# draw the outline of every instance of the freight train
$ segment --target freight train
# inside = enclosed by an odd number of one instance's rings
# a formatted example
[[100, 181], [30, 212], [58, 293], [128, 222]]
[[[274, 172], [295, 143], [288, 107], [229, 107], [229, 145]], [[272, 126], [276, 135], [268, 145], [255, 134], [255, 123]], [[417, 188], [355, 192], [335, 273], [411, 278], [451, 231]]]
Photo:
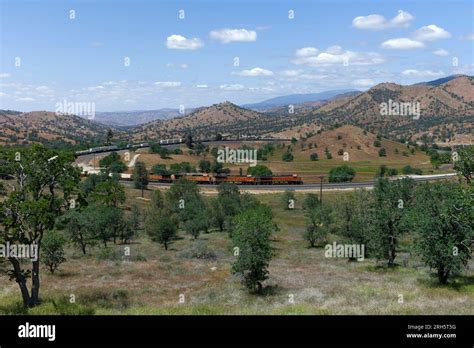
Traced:
[[[181, 174], [173, 174], [167, 175], [149, 174], [149, 182], [172, 183], [181, 178], [200, 184], [217, 185], [223, 183], [231, 183], [239, 185], [298, 185], [303, 184], [301, 177], [296, 174], [288, 175], [253, 176], [214, 174], [216, 175], [201, 173], [185, 173]], [[121, 174], [121, 180], [128, 181], [132, 181], [132, 174]], [[82, 175], [88, 176], [87, 172]]]

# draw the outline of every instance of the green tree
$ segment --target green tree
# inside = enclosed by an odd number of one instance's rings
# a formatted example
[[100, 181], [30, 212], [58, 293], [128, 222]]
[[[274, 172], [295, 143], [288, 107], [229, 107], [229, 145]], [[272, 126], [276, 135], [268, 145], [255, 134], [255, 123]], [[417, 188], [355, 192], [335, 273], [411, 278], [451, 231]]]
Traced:
[[384, 148], [380, 148], [378, 152], [379, 157], [386, 157], [386, 149]]
[[320, 201], [317, 195], [313, 193], [307, 193], [306, 195], [305, 193], [305, 198], [303, 204], [303, 209], [308, 210], [310, 210], [314, 208], [320, 204]]
[[272, 171], [267, 167], [263, 165], [255, 165], [257, 166], [249, 167], [247, 170], [247, 175], [258, 176], [268, 176], [272, 175]]
[[346, 165], [341, 166], [337, 167], [331, 169], [329, 173], [329, 182], [348, 182], [352, 181], [355, 176], [356, 173], [354, 169]]
[[339, 196], [335, 203], [335, 217], [334, 219], [335, 227], [339, 235], [346, 237], [353, 243], [364, 245], [364, 249], [366, 254], [368, 253], [370, 239], [367, 230], [367, 206], [369, 205], [372, 198], [369, 191], [368, 191], [362, 189]]
[[136, 162], [132, 176], [133, 181], [136, 189], [141, 189], [141, 194], [143, 198], [144, 194], [144, 189], [147, 189], [148, 183], [149, 183], [148, 174], [145, 164], [146, 163], [140, 162]]
[[370, 214], [371, 227], [371, 239], [372, 247], [378, 259], [386, 259], [389, 266], [394, 266], [401, 235], [407, 232], [408, 228], [404, 221], [404, 217], [412, 202], [414, 187], [414, 180], [406, 178], [401, 180], [391, 181], [384, 179], [379, 179], [376, 184], [372, 192], [373, 196], [370, 207], [368, 207], [368, 214]]
[[200, 160], [199, 163], [199, 168], [201, 172], [206, 173], [210, 173], [211, 171], [211, 162], [207, 160]]
[[[9, 271], [10, 279], [15, 280], [19, 285], [25, 307], [33, 307], [39, 304], [41, 249], [43, 237], [52, 231], [56, 220], [64, 214], [69, 206], [69, 202], [78, 187], [80, 172], [73, 164], [75, 157], [71, 154], [50, 150], [40, 145], [34, 145], [30, 148], [24, 148], [17, 151], [13, 150], [0, 153], [0, 173], [9, 179], [9, 184], [15, 188], [0, 200], [0, 239], [11, 244], [21, 244], [36, 245], [39, 258], [31, 261], [31, 269], [24, 269], [25, 263], [21, 263], [18, 258], [12, 257], [8, 259], [14, 269]], [[29, 288], [27, 280], [31, 275], [31, 288]]]
[[307, 212], [307, 216], [309, 221], [309, 225], [303, 235], [303, 238], [309, 243], [311, 247], [315, 247], [316, 243], [321, 242], [325, 238], [329, 231], [329, 225], [331, 222], [331, 211], [330, 207], [326, 204], [320, 204], [315, 207]]
[[411, 227], [416, 234], [415, 248], [427, 266], [436, 270], [439, 282], [445, 285], [448, 281], [449, 277], [459, 272], [467, 265], [471, 255], [470, 247], [474, 236], [474, 202], [472, 188], [464, 190], [460, 186], [453, 183], [423, 183], [416, 192], [415, 202], [412, 207], [410, 219]]
[[45, 235], [43, 239], [42, 252], [43, 253], [42, 258], [43, 264], [47, 267], [52, 275], [56, 271], [60, 264], [66, 261], [64, 249], [64, 246], [66, 242], [65, 238], [56, 231], [54, 230]]
[[131, 208], [130, 217], [130, 223], [131, 227], [135, 230], [137, 230], [140, 228], [141, 224], [141, 218], [142, 214], [140, 209], [137, 204], [132, 204]]
[[268, 278], [268, 267], [272, 256], [272, 252], [270, 244], [270, 237], [273, 232], [277, 230], [277, 226], [273, 223], [271, 215], [262, 205], [255, 209], [247, 209], [235, 217], [235, 226], [232, 235], [232, 240], [234, 253], [237, 257], [232, 266], [232, 273], [239, 275], [243, 283], [250, 292], [261, 292], [262, 288], [262, 282]]
[[318, 154], [316, 153], [311, 153], [310, 157], [311, 161], [317, 161], [318, 159]]
[[95, 228], [96, 224], [95, 217], [95, 206], [89, 205], [81, 211], [77, 210], [70, 210], [60, 220], [59, 224], [61, 229], [64, 229], [73, 243], [80, 248], [83, 254], [86, 255], [87, 247], [95, 244]]
[[472, 176], [474, 172], [474, 146], [470, 146], [463, 149], [458, 152], [458, 159], [459, 160], [455, 161], [454, 168], [465, 181], [469, 184], [472, 182]]
[[286, 162], [290, 162], [293, 161], [294, 157], [292, 153], [289, 151], [288, 151], [284, 153], [282, 157], [282, 160]]
[[177, 224], [172, 217], [166, 216], [161, 216], [157, 214], [151, 214], [148, 218], [145, 225], [145, 229], [148, 235], [150, 235], [153, 239], [155, 241], [163, 245], [166, 251], [168, 247], [172, 240], [176, 237], [177, 229]]

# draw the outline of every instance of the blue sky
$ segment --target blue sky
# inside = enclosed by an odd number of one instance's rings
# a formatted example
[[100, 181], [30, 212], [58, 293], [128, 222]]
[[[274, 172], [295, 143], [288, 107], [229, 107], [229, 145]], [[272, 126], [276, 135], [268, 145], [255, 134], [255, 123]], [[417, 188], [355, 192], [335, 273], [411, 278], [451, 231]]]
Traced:
[[[0, 0], [1, 19], [0, 108], [25, 111], [36, 110], [54, 110], [57, 102], [95, 102], [97, 111], [136, 110], [201, 106], [228, 100], [239, 104], [258, 101], [280, 95], [318, 92], [332, 89], [353, 88], [362, 90], [385, 81], [407, 84], [430, 80], [457, 73], [474, 74], [474, 6], [471, 0], [431, 1], [236, 1], [44, 1]], [[180, 19], [180, 10], [184, 10], [184, 19]], [[294, 11], [294, 18], [290, 18], [290, 10]]]

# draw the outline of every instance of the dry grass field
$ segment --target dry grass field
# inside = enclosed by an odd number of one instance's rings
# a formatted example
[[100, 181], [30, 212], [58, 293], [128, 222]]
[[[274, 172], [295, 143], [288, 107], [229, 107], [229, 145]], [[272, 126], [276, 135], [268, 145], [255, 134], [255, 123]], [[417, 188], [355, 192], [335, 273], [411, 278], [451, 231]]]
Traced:
[[[309, 248], [301, 235], [307, 224], [302, 208], [303, 194], [297, 194], [296, 209], [284, 211], [279, 194], [258, 195], [258, 199], [271, 206], [279, 230], [273, 235], [272, 244], [275, 254], [270, 264], [269, 275], [263, 295], [251, 295], [229, 271], [233, 257], [227, 232], [212, 231], [207, 234], [201, 234], [197, 243], [181, 232], [168, 251], [150, 240], [142, 230], [130, 245], [112, 245], [106, 249], [96, 247], [83, 257], [76, 248], [68, 247], [67, 260], [55, 275], [50, 275], [43, 267], [41, 292], [44, 304], [27, 312], [31, 314], [199, 314], [469, 314], [474, 313], [474, 264], [460, 276], [453, 279], [449, 286], [440, 286], [427, 269], [406, 249], [410, 240], [403, 241], [401, 252], [397, 259], [399, 266], [393, 269], [381, 268], [372, 258], [359, 262], [349, 262], [345, 259], [325, 258], [323, 247]], [[2, 272], [0, 279], [0, 314], [26, 313], [19, 305], [21, 299], [17, 285]], [[136, 198], [141, 195], [137, 190], [127, 189], [127, 205], [134, 203], [144, 208], [149, 204], [147, 190], [145, 199]], [[196, 243], [212, 252], [213, 257], [206, 259], [189, 258], [189, 251]], [[325, 200], [331, 200], [341, 193], [325, 193]], [[329, 235], [328, 242], [342, 241], [337, 235]], [[124, 247], [130, 247], [130, 256], [124, 256]], [[69, 303], [70, 295], [75, 295], [76, 303]], [[401, 294], [404, 303], [398, 303]], [[0, 264], [0, 268], [5, 268], [7, 264]]]
[[[274, 174], [299, 174], [305, 183], [319, 183], [319, 176], [323, 175], [327, 176], [331, 169], [345, 164], [355, 169], [356, 173], [355, 181], [365, 181], [372, 180], [381, 165], [385, 165], [391, 168], [396, 168], [401, 175], [402, 169], [407, 165], [422, 169], [424, 174], [437, 174], [447, 172], [433, 167], [427, 154], [419, 150], [411, 150], [414, 148], [382, 138], [380, 147], [375, 147], [376, 135], [369, 133], [364, 134], [362, 129], [352, 126], [345, 126], [332, 130], [326, 131], [321, 134], [315, 135], [303, 141], [299, 140], [292, 146], [290, 142], [274, 143], [276, 147], [274, 154], [257, 163], [269, 167]], [[157, 154], [149, 153], [149, 149], [141, 149], [136, 152], [140, 154], [138, 161], [144, 162], [149, 169], [156, 164], [164, 164], [168, 167], [173, 163], [187, 162], [198, 168], [199, 161], [205, 159], [212, 162], [215, 158], [209, 153], [205, 153], [199, 156], [189, 154], [187, 147], [183, 145], [181, 149], [184, 153], [180, 155], [171, 154], [168, 159], [163, 159]], [[215, 147], [222, 148], [226, 146], [235, 150], [244, 144], [236, 141], [216, 144], [212, 143], [208, 144], [210, 148]], [[238, 164], [225, 164], [224, 166], [230, 168], [232, 174], [238, 174], [241, 167], [245, 175], [249, 165], [245, 163]], [[283, 155], [288, 149], [289, 145], [294, 158], [291, 162], [282, 161]], [[255, 149], [262, 147], [265, 142], [246, 142], [245, 145]], [[344, 161], [343, 156], [338, 154], [339, 150], [347, 152], [349, 156], [348, 161]], [[386, 151], [386, 157], [380, 157], [378, 151], [384, 147]], [[317, 153], [319, 160], [311, 161], [310, 157], [311, 153]], [[326, 147], [332, 155], [332, 159], [327, 159], [325, 153]], [[102, 154], [96, 156], [95, 164], [99, 165], [100, 158], [106, 155]], [[130, 153], [130, 160], [137, 153]]]

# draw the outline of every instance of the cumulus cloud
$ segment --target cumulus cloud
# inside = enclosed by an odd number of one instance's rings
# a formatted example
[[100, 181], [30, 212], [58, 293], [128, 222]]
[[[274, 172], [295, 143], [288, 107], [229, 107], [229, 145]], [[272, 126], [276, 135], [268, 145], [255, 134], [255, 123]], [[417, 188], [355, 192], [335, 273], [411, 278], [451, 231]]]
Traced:
[[9, 73], [0, 73], [0, 78], [7, 78], [11, 77], [11, 74]]
[[166, 44], [167, 48], [171, 49], [188, 50], [195, 50], [200, 48], [204, 46], [204, 43], [198, 38], [187, 39], [186, 37], [180, 35], [174, 34], [167, 37]]
[[411, 34], [410, 38], [398, 38], [392, 39], [385, 41], [381, 44], [381, 47], [387, 49], [397, 49], [401, 50], [421, 48], [425, 46], [425, 42], [435, 41], [436, 40], [450, 38], [451, 34], [442, 28], [432, 24], [433, 25], [424, 26], [418, 29]]
[[257, 40], [257, 35], [256, 31], [244, 29], [233, 29], [223, 28], [225, 29], [214, 30], [209, 33], [211, 39], [216, 40], [222, 43], [226, 44], [232, 42], [252, 42]]
[[402, 71], [402, 75], [409, 77], [436, 77], [445, 75], [443, 71], [439, 70], [440, 71], [423, 70], [410, 69]]
[[319, 52], [319, 50], [317, 48], [313, 47], [306, 47], [296, 50], [295, 55], [297, 57], [303, 57], [314, 56], [318, 54]]
[[380, 54], [373, 52], [356, 52], [345, 50], [339, 46], [332, 46], [322, 52], [313, 47], [307, 47], [299, 49], [295, 52], [295, 57], [291, 62], [298, 65], [305, 65], [315, 67], [336, 65], [340, 64], [357, 65], [371, 65], [385, 63], [385, 58]]
[[179, 87], [181, 86], [181, 82], [177, 81], [160, 81], [153, 83], [157, 86], [161, 88], [174, 88]]
[[248, 70], [242, 70], [241, 72], [233, 73], [233, 74], [241, 76], [251, 77], [264, 76], [268, 77], [269, 76], [273, 76], [274, 74], [272, 71], [258, 67]]
[[450, 33], [444, 29], [433, 24], [432, 25], [424, 26], [415, 31], [412, 36], [414, 40], [425, 42], [423, 41], [433, 41], [441, 39], [446, 39], [451, 37]]
[[414, 18], [411, 14], [403, 10], [399, 10], [397, 15], [391, 19], [387, 19], [383, 16], [378, 14], [373, 14], [366, 16], [359, 16], [353, 19], [352, 26], [359, 29], [380, 30], [391, 28], [400, 27], [408, 27]]
[[410, 39], [411, 38], [397, 38], [395, 39], [390, 39], [386, 41], [384, 41], [381, 45], [382, 48], [386, 49], [390, 49], [403, 50], [421, 48], [425, 46], [422, 42]]
[[205, 84], [200, 84], [196, 85], [196, 88], [208, 88], [209, 86]]
[[450, 54], [447, 50], [440, 48], [439, 48], [434, 51], [433, 52], [434, 55], [441, 56], [449, 56]]
[[220, 85], [220, 89], [228, 91], [239, 91], [244, 89], [245, 87], [243, 85], [239, 84], [222, 84], [224, 85]]

